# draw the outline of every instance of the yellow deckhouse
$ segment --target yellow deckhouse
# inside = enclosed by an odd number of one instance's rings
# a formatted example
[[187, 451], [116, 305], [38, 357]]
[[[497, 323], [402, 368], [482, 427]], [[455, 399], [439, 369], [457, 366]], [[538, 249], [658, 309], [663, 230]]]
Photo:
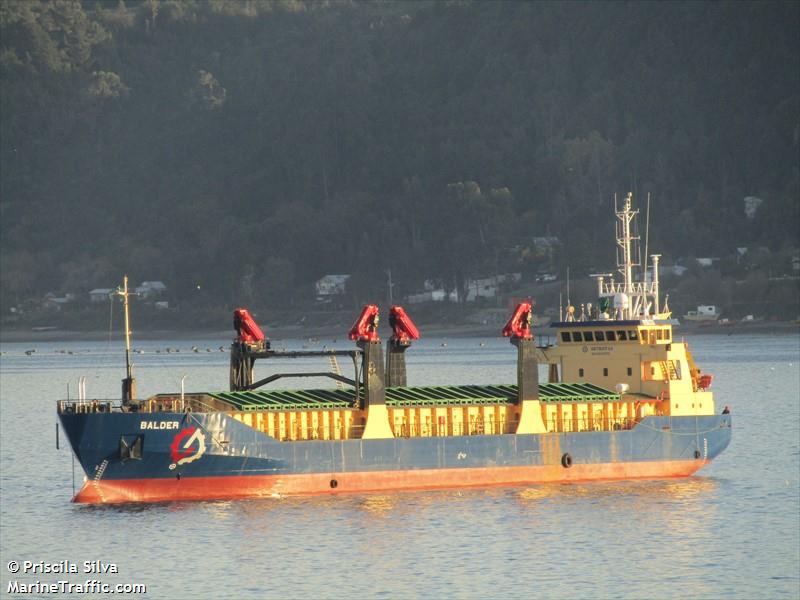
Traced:
[[[596, 275], [598, 300], [595, 307], [591, 304], [581, 305], [579, 315], [573, 306], [567, 307], [565, 316], [552, 326], [556, 329], [556, 346], [539, 346], [538, 361], [549, 364], [549, 383], [565, 381], [589, 384], [617, 391], [620, 400], [610, 409], [619, 413], [613, 416], [636, 420], [651, 415], [665, 416], [714, 415], [715, 409], [712, 392], [708, 391], [712, 379], [711, 375], [701, 375], [684, 340], [674, 340], [671, 312], [660, 305], [659, 296], [658, 255], [651, 255], [650, 268], [641, 281], [634, 281], [634, 268], [639, 266], [633, 259], [634, 242], [639, 239], [631, 234], [631, 225], [638, 212], [632, 209], [632, 195], [628, 193], [621, 210], [616, 210], [618, 266], [622, 281], [616, 283], [611, 275]], [[587, 422], [591, 424], [591, 409], [586, 409]], [[583, 424], [582, 413], [578, 410], [578, 423]]]

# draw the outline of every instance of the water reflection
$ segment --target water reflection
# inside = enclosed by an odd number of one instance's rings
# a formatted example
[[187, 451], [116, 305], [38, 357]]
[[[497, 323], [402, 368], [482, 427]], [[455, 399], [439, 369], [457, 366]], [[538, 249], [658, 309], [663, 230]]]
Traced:
[[373, 496], [367, 496], [363, 497], [360, 503], [360, 507], [372, 516], [379, 517], [385, 517], [388, 513], [394, 509], [397, 500], [397, 496], [381, 495], [375, 495]]
[[[800, 532], [797, 458], [800, 427], [797, 338], [705, 337], [692, 341], [696, 359], [717, 376], [714, 389], [721, 403], [733, 405], [739, 419], [733, 445], [698, 478], [578, 484], [247, 500], [92, 506], [70, 504], [70, 455], [63, 445], [60, 452], [41, 450], [52, 445], [53, 401], [65, 394], [65, 383], [90, 374], [90, 394], [118, 396], [121, 358], [103, 354], [105, 344], [64, 344], [75, 354], [44, 356], [41, 346], [34, 355], [4, 355], [0, 361], [2, 384], [2, 477], [0, 554], [10, 559], [117, 561], [124, 576], [140, 575], [153, 597], [204, 597], [221, 588], [227, 597], [500, 597], [526, 595], [546, 597], [798, 597]], [[451, 340], [444, 351], [431, 342], [416, 359], [408, 377], [416, 384], [511, 381], [515, 376], [505, 340], [475, 351], [477, 341]], [[177, 373], [188, 373], [192, 390], [217, 389], [226, 383], [227, 366], [224, 353], [137, 354], [142, 395], [179, 388]], [[770, 403], [770, 441], [782, 450], [764, 460], [764, 437], [754, 433], [764, 421], [763, 403], [753, 401], [754, 385]], [[42, 427], [31, 426], [34, 414], [52, 415]], [[776, 368], [764, 379], [764, 360]], [[187, 341], [161, 342], [183, 348]]]
[[573, 499], [577, 498], [602, 500], [623, 498], [627, 501], [640, 501], [645, 506], [652, 506], [654, 502], [696, 500], [701, 495], [712, 495], [719, 485], [715, 479], [703, 477], [691, 477], [683, 479], [604, 482], [580, 484], [544, 484], [522, 489], [516, 493], [517, 500], [524, 504], [549, 499]]
[[110, 504], [75, 504], [74, 509], [83, 515], [117, 515], [121, 516], [168, 511], [169, 512], [178, 511], [186, 507], [186, 503], [177, 503], [162, 502], [158, 503], [132, 503]]

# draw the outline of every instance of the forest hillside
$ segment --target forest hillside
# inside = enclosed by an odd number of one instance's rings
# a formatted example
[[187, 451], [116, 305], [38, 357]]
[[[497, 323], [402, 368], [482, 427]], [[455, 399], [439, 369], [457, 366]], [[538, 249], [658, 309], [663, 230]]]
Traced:
[[[521, 272], [523, 287], [544, 272], [576, 278], [614, 268], [614, 194], [632, 193], [643, 213], [650, 194], [650, 251], [660, 251], [663, 265], [681, 264], [711, 288], [707, 297], [685, 296], [684, 303], [711, 301], [722, 280], [746, 281], [797, 276], [800, 181], [800, 4], [793, 2], [338, 2], [235, 0], [3, 1], [0, 5], [0, 297], [4, 314], [50, 292], [82, 298], [92, 289], [116, 286], [124, 272], [134, 281], [164, 281], [172, 306], [291, 308], [315, 301], [314, 282], [326, 274], [349, 273], [348, 303], [385, 298], [389, 270], [395, 299], [422, 289], [426, 279], [455, 290], [473, 278]], [[711, 273], [697, 273], [696, 257], [715, 257]], [[795, 283], [783, 302], [798, 304]], [[534, 240], [557, 239], [545, 252]]]

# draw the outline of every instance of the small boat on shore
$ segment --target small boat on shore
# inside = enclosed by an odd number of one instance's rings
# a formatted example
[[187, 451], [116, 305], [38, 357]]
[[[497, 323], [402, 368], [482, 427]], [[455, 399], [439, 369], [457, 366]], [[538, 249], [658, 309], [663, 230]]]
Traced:
[[[597, 276], [597, 303], [582, 305], [579, 313], [570, 305], [555, 324], [556, 344], [537, 343], [532, 333], [533, 303], [519, 303], [501, 333], [516, 347], [517, 381], [483, 385], [409, 386], [404, 358], [420, 331], [400, 305], [388, 312], [392, 335], [384, 349], [378, 334], [379, 308], [366, 305], [348, 334], [355, 346], [348, 350], [277, 351], [246, 309], [234, 311], [235, 339], [230, 347], [229, 390], [188, 393], [163, 393], [139, 400], [130, 364], [130, 339], [126, 332], [127, 365], [121, 400], [99, 399], [60, 400], [57, 405], [59, 421], [87, 478], [73, 501], [85, 503], [107, 503], [246, 498], [302, 494], [318, 494], [638, 478], [687, 477], [708, 464], [729, 445], [732, 429], [731, 414], [717, 414], [711, 386], [713, 376], [700, 372], [685, 342], [673, 339], [670, 312], [659, 303], [658, 255], [652, 255], [650, 276], [634, 281], [631, 224], [636, 215], [630, 194], [617, 212], [620, 282]], [[280, 372], [255, 381], [254, 362], [276, 364], [300, 357], [318, 357], [328, 362], [329, 370], [312, 373]], [[310, 376], [331, 378], [337, 386], [323, 389], [274, 389], [274, 381]], [[341, 374], [336, 360], [348, 358], [353, 366], [352, 378]], [[125, 302], [126, 331], [130, 332], [126, 281], [118, 292]], [[539, 382], [539, 364], [547, 365], [547, 382]]]

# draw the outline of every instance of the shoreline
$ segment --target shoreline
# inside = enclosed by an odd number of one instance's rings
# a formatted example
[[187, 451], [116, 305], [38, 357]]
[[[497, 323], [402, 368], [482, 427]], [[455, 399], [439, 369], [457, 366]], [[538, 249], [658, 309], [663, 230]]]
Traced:
[[[690, 324], [682, 323], [675, 326], [675, 334], [741, 335], [746, 334], [775, 334], [788, 335], [800, 333], [800, 323], [793, 321], [756, 321], [754, 322], [736, 322], [723, 325], [717, 324]], [[44, 331], [20, 330], [0, 330], [0, 343], [66, 342], [71, 341], [103, 341], [109, 338], [109, 331], [74, 331], [57, 329]], [[196, 331], [176, 330], [142, 330], [134, 332], [134, 340], [191, 340], [196, 339], [209, 340], [232, 341], [235, 336], [234, 330], [200, 330]], [[266, 333], [271, 340], [294, 339], [347, 339], [347, 330], [339, 327], [317, 327], [286, 326], [269, 328]], [[424, 338], [470, 337], [501, 337], [501, 327], [482, 325], [456, 325], [447, 327], [440, 324], [427, 327], [419, 326]], [[548, 327], [534, 329], [534, 335], [541, 337], [554, 336], [554, 330]], [[122, 331], [113, 331], [112, 339], [121, 339]], [[390, 330], [380, 333], [384, 339], [388, 339]]]

